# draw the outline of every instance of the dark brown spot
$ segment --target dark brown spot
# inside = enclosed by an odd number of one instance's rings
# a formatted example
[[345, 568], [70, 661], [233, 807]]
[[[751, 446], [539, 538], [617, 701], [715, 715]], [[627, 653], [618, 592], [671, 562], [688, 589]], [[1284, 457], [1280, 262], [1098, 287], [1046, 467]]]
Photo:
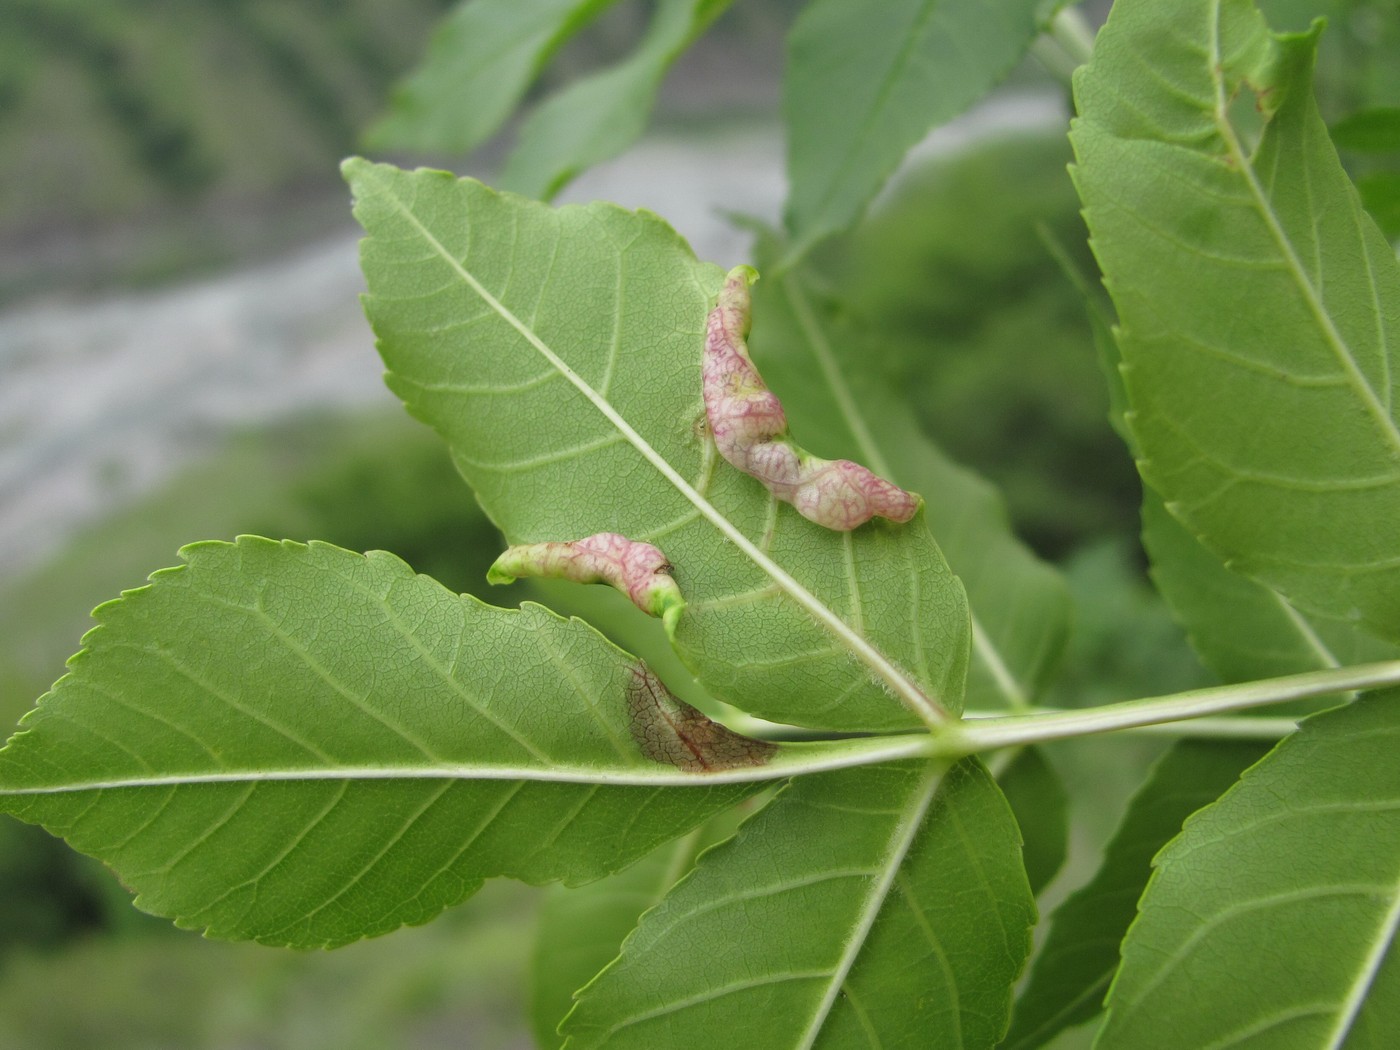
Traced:
[[675, 697], [645, 664], [638, 664], [632, 670], [627, 689], [630, 732], [646, 758], [689, 772], [703, 773], [766, 764], [778, 748], [773, 743], [743, 736], [714, 721], [696, 709]]

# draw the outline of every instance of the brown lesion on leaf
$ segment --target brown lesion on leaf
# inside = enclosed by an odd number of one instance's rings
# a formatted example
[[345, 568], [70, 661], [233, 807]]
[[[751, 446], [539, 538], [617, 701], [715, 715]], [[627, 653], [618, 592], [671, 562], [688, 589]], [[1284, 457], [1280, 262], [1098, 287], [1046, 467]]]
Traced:
[[777, 744], [740, 735], [675, 697], [650, 669], [639, 663], [632, 668], [626, 691], [631, 734], [645, 756], [659, 763], [671, 765], [686, 772], [704, 773], [766, 764], [777, 750]]

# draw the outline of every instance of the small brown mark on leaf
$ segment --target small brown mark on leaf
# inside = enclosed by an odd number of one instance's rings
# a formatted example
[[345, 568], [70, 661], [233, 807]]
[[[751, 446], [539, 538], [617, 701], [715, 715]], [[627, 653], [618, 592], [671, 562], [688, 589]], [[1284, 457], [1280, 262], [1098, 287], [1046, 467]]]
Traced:
[[686, 772], [704, 773], [766, 764], [777, 750], [777, 744], [737, 734], [674, 696], [650, 669], [639, 663], [632, 668], [627, 687], [627, 699], [631, 734], [645, 756], [659, 763], [672, 765]]

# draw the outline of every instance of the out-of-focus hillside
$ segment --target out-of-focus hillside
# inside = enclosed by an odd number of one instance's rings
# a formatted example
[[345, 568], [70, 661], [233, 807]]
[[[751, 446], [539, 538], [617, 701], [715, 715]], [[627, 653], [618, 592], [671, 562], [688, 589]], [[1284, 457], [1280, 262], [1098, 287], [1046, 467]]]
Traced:
[[64, 282], [115, 278], [139, 283], [188, 269], [191, 261], [209, 266], [238, 259], [251, 236], [247, 214], [273, 209], [287, 243], [297, 243], [344, 209], [325, 192], [338, 183], [336, 161], [354, 148], [358, 131], [382, 108], [392, 82], [415, 62], [448, 0], [110, 0], [8, 0], [0, 6], [0, 300], [41, 289], [62, 271]]

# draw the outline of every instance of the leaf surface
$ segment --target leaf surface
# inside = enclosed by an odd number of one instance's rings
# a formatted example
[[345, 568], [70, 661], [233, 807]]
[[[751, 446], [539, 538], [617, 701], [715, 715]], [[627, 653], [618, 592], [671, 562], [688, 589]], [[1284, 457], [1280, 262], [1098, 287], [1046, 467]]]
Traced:
[[1035, 912], [1021, 863], [1016, 823], [992, 778], [971, 758], [948, 770], [922, 763], [902, 763], [799, 779], [741, 828], [738, 836], [704, 854], [691, 875], [642, 919], [617, 961], [579, 994], [579, 1003], [563, 1025], [570, 1050], [711, 1047], [742, 1032], [745, 1044], [770, 1048], [880, 1046], [888, 1049], [993, 1047], [1004, 1028], [1011, 984], [1024, 962]]
[[1400, 657], [1400, 648], [1359, 629], [1353, 622], [1319, 613], [1300, 613], [1278, 592], [1229, 570], [1165, 509], [1160, 499], [1149, 488], [1144, 495], [1142, 540], [1152, 562], [1152, 577], [1158, 589], [1190, 636], [1193, 647], [1209, 668], [1227, 682], [1240, 682]]
[[530, 1006], [531, 1025], [539, 1047], [558, 1047], [564, 1039], [556, 1030], [573, 1005], [573, 995], [618, 955], [622, 944], [641, 914], [661, 901], [678, 880], [692, 868], [700, 851], [732, 835], [739, 823], [739, 810], [729, 810], [684, 836], [665, 845], [618, 874], [578, 887], [551, 886], [540, 914]]
[[[1396, 647], [1362, 630], [1353, 622], [1325, 614], [1299, 612], [1280, 592], [1230, 569], [1167, 510], [1158, 492], [1144, 484], [1141, 540], [1150, 560], [1152, 580], [1204, 664], [1225, 682], [1239, 682], [1393, 658], [1400, 654]], [[1127, 398], [1122, 382], [1120, 353], [1097, 295], [1071, 266], [1066, 268], [1084, 296], [1101, 365], [1110, 389], [1110, 421], [1131, 449], [1136, 451], [1135, 440], [1126, 418]]]
[[[45, 827], [112, 866], [146, 909], [219, 936], [298, 946], [328, 946], [426, 921], [497, 874], [531, 881], [586, 881], [616, 870], [758, 789], [755, 785], [714, 783], [644, 755], [641, 740], [651, 721], [628, 702], [639, 664], [579, 621], [564, 621], [537, 606], [505, 611], [450, 592], [383, 552], [362, 556], [323, 544], [303, 546], [245, 537], [236, 544], [208, 543], [185, 548], [187, 565], [156, 574], [151, 584], [101, 607], [83, 652], [0, 754], [0, 808]], [[774, 776], [782, 776], [783, 754], [767, 751]]]
[[[1279, 591], [1300, 609], [1358, 622], [1383, 637], [1400, 640], [1400, 532], [1383, 524], [1400, 519], [1400, 429], [1394, 409], [1398, 373], [1391, 363], [1400, 328], [1400, 266], [1342, 170], [1310, 94], [1315, 34], [1274, 38], [1253, 6], [1240, 0], [1179, 0], [1173, 3], [1121, 5], [1101, 33], [1093, 62], [1076, 76], [1075, 174], [1094, 244], [1121, 321], [1118, 335], [1144, 475], [1189, 529], [1233, 568]], [[1248, 146], [1248, 123], [1259, 119], [1255, 104], [1267, 122], [1257, 149]]]
[[1104, 1050], [1231, 1046], [1294, 1050], [1385, 1047], [1400, 1029], [1400, 971], [1394, 948], [1400, 905], [1400, 693], [1390, 690], [1308, 719], [1220, 800], [1195, 816], [1155, 861], [1155, 870], [1123, 949], [1123, 963], [1109, 995], [1109, 1015], [1098, 1044]]
[[648, 32], [632, 54], [614, 66], [573, 83], [547, 99], [527, 119], [501, 178], [502, 187], [533, 197], [550, 198], [585, 168], [621, 153], [642, 134], [662, 80], [672, 64], [730, 4], [733, 0], [659, 0]]
[[1069, 800], [1062, 782], [1039, 748], [1027, 747], [1018, 751], [1007, 766], [996, 774], [997, 782], [1014, 814], [1021, 834], [1023, 858], [1031, 891], [1038, 895], [1062, 867], [1067, 855], [1069, 828]]
[[973, 612], [973, 644], [967, 684], [967, 705], [1001, 709], [1031, 703], [1047, 682], [1065, 645], [1070, 611], [1069, 593], [1057, 571], [1037, 558], [1012, 532], [1003, 500], [992, 484], [950, 460], [922, 431], [906, 399], [883, 377], [878, 366], [880, 350], [870, 335], [840, 312], [836, 300], [816, 294], [811, 275], [802, 266], [753, 288], [755, 320], [749, 346], [771, 385], [785, 393], [784, 405], [795, 433], [812, 436], [807, 446], [818, 455], [856, 459], [905, 488], [925, 494], [928, 525], [951, 566], [965, 585]]
[[1241, 771], [1266, 753], [1267, 747], [1250, 742], [1179, 742], [1158, 760], [1145, 784], [1136, 792], [1091, 881], [1064, 900], [1051, 916], [1048, 936], [1034, 961], [1027, 984], [1019, 996], [1002, 1050], [1038, 1050], [1062, 1030], [1083, 1023], [1098, 1014], [1119, 960], [1119, 946], [1136, 914], [1136, 904], [1150, 876], [1152, 858], [1179, 830], [1188, 816], [1220, 795], [1235, 782]]
[[788, 128], [788, 171], [790, 188], [785, 221], [794, 241], [792, 256], [800, 256], [817, 241], [853, 222], [916, 142], [983, 96], [1019, 60], [1038, 30], [1039, 0], [813, 0], [799, 17], [790, 34], [784, 88], [784, 113]]
[[615, 0], [464, 0], [445, 18], [432, 37], [426, 59], [393, 93], [390, 111], [369, 130], [365, 139], [375, 148], [464, 153], [488, 139], [511, 114], [546, 61], [558, 47]]
[[370, 291], [366, 304], [395, 393], [444, 436], [462, 473], [511, 544], [569, 539], [609, 530], [663, 549], [689, 605], [674, 639], [679, 652], [711, 694], [766, 718], [837, 730], [880, 730], [916, 725], [936, 701], [949, 713], [960, 710], [968, 647], [966, 600], [920, 515], [904, 527], [875, 522], [847, 534], [822, 529], [771, 497], [760, 483], [721, 462], [701, 425], [700, 369], [704, 322], [721, 280], [718, 268], [697, 262], [682, 240], [655, 216], [600, 204], [555, 209], [445, 174], [350, 162], [346, 168], [368, 236], [361, 251]]

